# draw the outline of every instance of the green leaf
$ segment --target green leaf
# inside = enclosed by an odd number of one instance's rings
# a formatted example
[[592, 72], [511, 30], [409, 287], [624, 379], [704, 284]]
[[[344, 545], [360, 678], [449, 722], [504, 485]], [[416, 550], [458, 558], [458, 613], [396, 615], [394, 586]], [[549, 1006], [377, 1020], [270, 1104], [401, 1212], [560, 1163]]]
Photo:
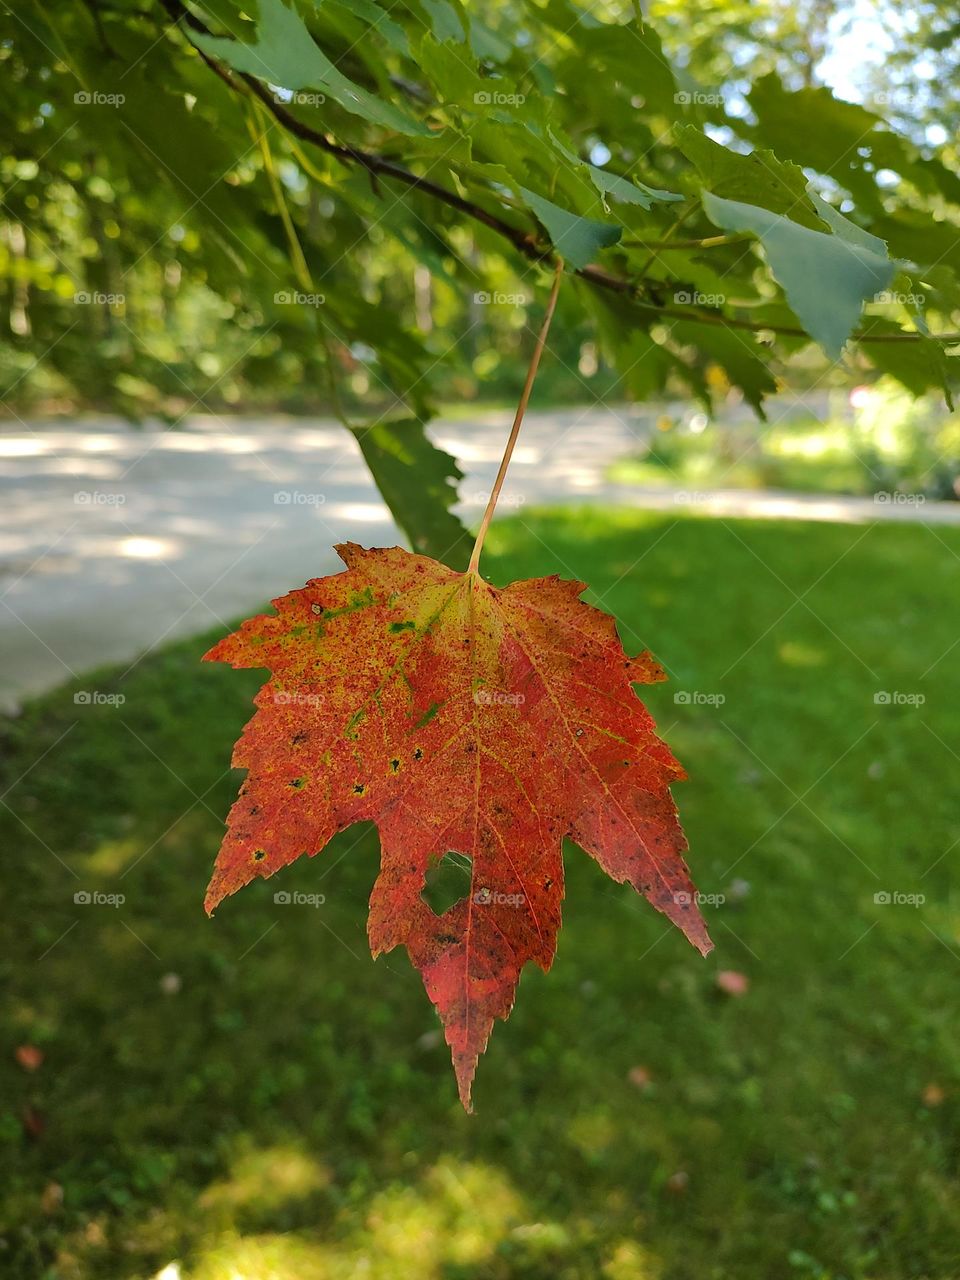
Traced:
[[[941, 392], [951, 413], [954, 407], [950, 382], [956, 381], [958, 359], [947, 355], [941, 344], [934, 340], [919, 335], [916, 342], [870, 342], [861, 348], [875, 367], [895, 378], [917, 398], [932, 389]], [[871, 336], [892, 336], [903, 332], [899, 325], [883, 317], [873, 316], [865, 320], [864, 333]]]
[[557, 252], [574, 268], [582, 268], [592, 261], [598, 250], [615, 244], [621, 238], [622, 228], [592, 219], [572, 214], [524, 187], [519, 187], [522, 197], [546, 229]]
[[372, 0], [323, 0], [324, 10], [348, 24], [351, 30], [365, 23], [382, 37], [390, 47], [404, 56], [409, 56], [410, 50], [406, 33], [400, 25], [393, 21], [383, 9]]
[[887, 245], [885, 241], [860, 227], [820, 197], [811, 184], [808, 187], [808, 193], [822, 221], [828, 225], [834, 233], [847, 241], [868, 251], [883, 256], [887, 256]]
[[250, 74], [275, 86], [289, 90], [322, 89], [347, 111], [372, 123], [410, 135], [430, 135], [428, 127], [357, 85], [339, 71], [316, 44], [298, 13], [286, 7], [281, 0], [261, 0], [256, 44], [247, 44], [225, 38], [208, 36], [190, 30], [189, 35], [194, 44], [208, 55], [224, 61], [235, 70]]
[[481, 77], [473, 64], [472, 56], [464, 51], [462, 47], [449, 42], [439, 42], [428, 32], [420, 42], [418, 62], [442, 101], [462, 105], [476, 104], [478, 94], [489, 93], [489, 85]]
[[747, 154], [735, 152], [715, 142], [693, 125], [676, 126], [673, 132], [678, 148], [697, 168], [708, 190], [726, 199], [743, 201], [790, 217], [793, 221], [823, 231], [823, 224], [812, 208], [807, 179], [799, 165], [780, 161], [771, 150], [755, 150]]
[[716, 225], [729, 232], [750, 232], [759, 237], [772, 273], [784, 290], [788, 301], [804, 329], [836, 360], [859, 319], [863, 303], [888, 287], [898, 267], [887, 256], [846, 238], [812, 230], [768, 210], [721, 198], [705, 190], [702, 195], [705, 212]]
[[419, 5], [427, 14], [433, 33], [439, 42], [452, 41], [462, 44], [466, 38], [467, 19], [462, 6], [453, 4], [448, 0], [419, 0]]
[[473, 539], [450, 509], [457, 500], [456, 483], [463, 478], [454, 458], [434, 445], [427, 436], [422, 422], [412, 418], [375, 423], [369, 427], [353, 429], [364, 458], [383, 498], [397, 523], [409, 539], [413, 550], [433, 557], [459, 571], [466, 570]]
[[654, 202], [665, 202], [680, 201], [684, 198], [681, 194], [664, 191], [622, 177], [582, 160], [575, 152], [565, 146], [557, 137], [553, 130], [548, 130], [549, 137], [557, 150], [570, 164], [587, 169], [593, 183], [602, 196], [608, 195], [624, 203], [637, 205], [648, 210]]

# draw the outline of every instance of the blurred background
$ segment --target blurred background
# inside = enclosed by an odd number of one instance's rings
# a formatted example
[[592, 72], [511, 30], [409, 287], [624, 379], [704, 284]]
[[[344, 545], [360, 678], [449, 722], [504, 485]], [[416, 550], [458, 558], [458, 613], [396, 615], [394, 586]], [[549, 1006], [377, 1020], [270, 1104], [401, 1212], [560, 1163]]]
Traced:
[[[118, 24], [134, 7], [93, 3], [50, 12], [44, 3], [0, 17], [8, 146], [0, 164], [0, 838], [4, 856], [0, 1274], [48, 1280], [539, 1280], [955, 1280], [960, 1273], [960, 1059], [953, 1013], [960, 960], [960, 803], [960, 419], [922, 371], [828, 360], [809, 344], [776, 350], [764, 422], [722, 364], [693, 355], [694, 378], [641, 384], [607, 319], [564, 297], [484, 556], [494, 582], [553, 573], [588, 581], [587, 599], [615, 615], [628, 652], [650, 647], [671, 677], [644, 697], [691, 778], [675, 790], [716, 951], [704, 962], [650, 907], [569, 846], [565, 920], [552, 973], [526, 972], [510, 1022], [497, 1025], [475, 1085], [476, 1116], [462, 1114], [437, 1019], [404, 953], [369, 959], [365, 907], [378, 862], [377, 831], [357, 826], [282, 877], [322, 906], [275, 902], [276, 882], [255, 884], [206, 920], [201, 898], [240, 777], [227, 766], [261, 676], [199, 664], [211, 642], [272, 597], [337, 568], [336, 541], [388, 546], [405, 537], [344, 421], [375, 421], [403, 398], [462, 471], [455, 513], [475, 527], [490, 489], [543, 307], [543, 277], [464, 228], [449, 231], [477, 284], [466, 290], [420, 218], [353, 240], [357, 203], [379, 194], [359, 178], [347, 214], [326, 168], [309, 185], [281, 169], [290, 200], [318, 242], [351, 250], [327, 283], [367, 341], [319, 334], [309, 308], [277, 302], [271, 266], [290, 252], [283, 220], [256, 209], [250, 186], [271, 164], [255, 148], [233, 168], [225, 200], [216, 138], [186, 133], [129, 90], [128, 111], [65, 123], [49, 103], [80, 44], [132, 60]], [[832, 1], [690, 4], [656, 0], [642, 7], [690, 84], [704, 86], [703, 121], [724, 141], [734, 120], [752, 121], [749, 86], [765, 75], [876, 110], [915, 147], [955, 173], [960, 102], [955, 5]], [[958, 253], [958, 204], [932, 196], [945, 260]], [[248, 266], [268, 283], [240, 286], [224, 225], [234, 219]], [[880, 183], [888, 208], [909, 208], [914, 191], [894, 172]], [[140, 57], [165, 38], [146, 14]], [[131, 129], [150, 144], [134, 163], [124, 145]], [[174, 151], [185, 166], [176, 182], [158, 179]], [[423, 482], [446, 494], [445, 472]]]

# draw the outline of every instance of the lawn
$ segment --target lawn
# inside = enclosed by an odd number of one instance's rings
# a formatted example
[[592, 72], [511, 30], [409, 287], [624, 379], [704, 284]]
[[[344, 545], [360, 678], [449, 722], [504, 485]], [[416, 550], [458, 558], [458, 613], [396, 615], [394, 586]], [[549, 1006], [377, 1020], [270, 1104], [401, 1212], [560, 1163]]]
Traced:
[[[162, 648], [131, 670], [100, 672], [77, 687], [126, 699], [75, 704], [73, 686], [39, 700], [2, 728], [3, 968], [7, 1030], [0, 1107], [3, 1273], [19, 1280], [507, 1280], [955, 1280], [960, 1273], [960, 1054], [956, 1030], [960, 910], [955, 871], [960, 823], [960, 531], [675, 519], [589, 510], [534, 513], [493, 525], [487, 569], [496, 580], [555, 572], [591, 581], [590, 597], [617, 615], [627, 649], [653, 648], [672, 676], [645, 696], [691, 779], [676, 789], [700, 890], [727, 900], [705, 908], [717, 947], [705, 961], [651, 908], [571, 846], [563, 933], [552, 973], [526, 972], [510, 1022], [497, 1025], [476, 1081], [474, 1117], [461, 1112], [446, 1050], [419, 979], [399, 951], [373, 963], [365, 942], [365, 905], [378, 860], [375, 830], [353, 828], [320, 856], [282, 872], [282, 887], [325, 896], [323, 907], [275, 904], [280, 880], [252, 885], [206, 920], [200, 902], [238, 779], [226, 766], [261, 675], [197, 663], [209, 636]], [[724, 994], [717, 974], [733, 970], [750, 980], [745, 995]], [[76, 905], [76, 892], [125, 900]]]

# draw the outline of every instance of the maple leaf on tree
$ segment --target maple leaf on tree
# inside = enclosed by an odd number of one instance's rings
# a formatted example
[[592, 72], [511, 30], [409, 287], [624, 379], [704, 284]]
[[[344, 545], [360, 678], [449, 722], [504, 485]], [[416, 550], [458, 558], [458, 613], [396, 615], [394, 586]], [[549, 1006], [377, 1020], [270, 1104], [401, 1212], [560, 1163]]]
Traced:
[[[370, 899], [368, 934], [373, 955], [404, 945], [443, 1021], [464, 1105], [469, 1109], [472, 1078], [495, 1019], [509, 1016], [522, 967], [532, 961], [547, 971], [555, 954], [563, 894], [562, 839], [572, 837], [616, 881], [633, 884], [705, 954], [711, 947], [682, 854], [686, 846], [668, 786], [685, 775], [631, 686], [665, 678], [650, 654], [627, 658], [612, 618], [579, 599], [585, 584], [547, 577], [496, 588], [472, 571], [464, 574], [398, 548], [368, 550], [348, 543], [338, 548], [347, 571], [319, 579], [274, 601], [276, 612], [249, 619], [205, 656], [238, 667], [267, 667], [272, 675], [256, 697], [257, 711], [236, 746], [232, 763], [250, 772], [233, 807], [206, 900], [208, 911], [248, 882], [322, 849], [334, 834], [361, 820], [376, 822], [381, 838], [381, 868]], [[470, 858], [470, 888], [464, 898], [438, 916], [422, 897], [427, 872], [450, 851]]]
[[[509, 1016], [522, 968], [531, 961], [548, 971], [554, 957], [563, 895], [562, 839], [571, 836], [616, 880], [630, 883], [680, 928], [703, 955], [712, 948], [682, 854], [686, 844], [668, 787], [685, 776], [631, 686], [664, 679], [663, 670], [647, 652], [630, 659], [622, 648], [613, 618], [580, 600], [585, 584], [548, 576], [496, 588], [478, 575], [479, 558], [518, 435], [556, 305], [565, 263], [560, 259], [509, 437], [465, 574], [400, 548], [366, 549], [350, 542], [337, 548], [347, 568], [273, 601], [277, 613], [248, 620], [204, 656], [240, 667], [266, 667], [272, 674], [255, 699], [258, 709], [234, 749], [233, 764], [249, 771], [232, 811], [205, 902], [208, 912], [249, 881], [323, 849], [333, 835], [361, 819], [376, 822], [381, 838], [381, 867], [370, 898], [368, 933], [373, 956], [404, 945], [445, 1025], [462, 1103], [470, 1111], [473, 1076], [495, 1019]], [[439, 914], [423, 898], [428, 873], [451, 852], [470, 860], [470, 887], [464, 898]]]

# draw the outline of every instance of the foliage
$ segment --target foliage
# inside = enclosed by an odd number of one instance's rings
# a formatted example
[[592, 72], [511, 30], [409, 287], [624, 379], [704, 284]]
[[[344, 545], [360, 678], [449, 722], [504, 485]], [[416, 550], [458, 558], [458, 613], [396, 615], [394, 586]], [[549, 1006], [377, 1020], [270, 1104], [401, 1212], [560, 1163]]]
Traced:
[[855, 408], [849, 408], [847, 394], [835, 393], [823, 419], [813, 417], [802, 405], [784, 412], [767, 427], [726, 412], [709, 421], [703, 413], [662, 414], [648, 423], [648, 435], [642, 447], [613, 462], [608, 469], [610, 480], [631, 484], [674, 485], [696, 503], [697, 491], [714, 488], [771, 488], [795, 491], [879, 496], [881, 501], [919, 503], [925, 499], [955, 500], [960, 492], [960, 414], [946, 415], [934, 397], [913, 398], [901, 385], [886, 377], [871, 386], [854, 389]]
[[[5, 162], [3, 282], [12, 331], [0, 370], [0, 391], [19, 396], [21, 384], [137, 414], [240, 405], [294, 387], [303, 404], [326, 398], [352, 428], [429, 420], [438, 391], [466, 393], [531, 342], [525, 319], [541, 288], [541, 268], [562, 253], [577, 284], [564, 290], [551, 355], [574, 389], [590, 386], [578, 367], [582, 344], [594, 340], [631, 397], [679, 392], [708, 400], [716, 368], [759, 409], [787, 360], [814, 342], [859, 367], [878, 366], [917, 393], [943, 387], [949, 377], [941, 334], [956, 324], [960, 179], [936, 148], [892, 130], [877, 110], [839, 101], [811, 75], [786, 76], [781, 63], [803, 44], [799, 11], [788, 22], [783, 6], [721, 6], [707, 22], [703, 53], [683, 46], [676, 7], [662, 2], [652, 24], [611, 4], [582, 10], [569, 0], [465, 6], [450, 0], [349, 4], [341, 0], [216, 0], [95, 3], [4, 15], [5, 126], [15, 148]], [[751, 84], [737, 56], [762, 29], [782, 55], [761, 60]], [[710, 69], [737, 84], [697, 82]], [[818, 31], [831, 6], [811, 4]]]

